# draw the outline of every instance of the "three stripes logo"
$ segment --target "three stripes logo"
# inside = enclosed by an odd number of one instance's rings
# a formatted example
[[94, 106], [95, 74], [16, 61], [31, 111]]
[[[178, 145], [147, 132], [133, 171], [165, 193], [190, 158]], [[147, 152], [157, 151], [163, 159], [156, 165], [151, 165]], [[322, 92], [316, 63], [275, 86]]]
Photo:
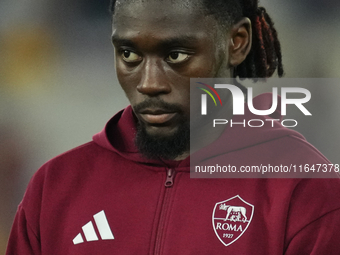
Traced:
[[[114, 238], [106, 217], [104, 210], [103, 210], [93, 216], [97, 229], [102, 240], [113, 240]], [[97, 241], [99, 240], [97, 235], [93, 224], [92, 221], [90, 221], [82, 227], [83, 233], [78, 233], [78, 234], [73, 240], [74, 245], [79, 244], [84, 242], [83, 235], [85, 236], [86, 241]]]
[[[207, 96], [206, 94], [202, 94], [201, 97], [201, 114], [203, 115], [207, 115]], [[207, 84], [200, 82], [196, 82], [203, 85], [212, 91], [217, 97], [222, 107], [222, 102], [220, 97], [216, 90], [214, 88]], [[215, 104], [216, 107], [217, 105], [217, 103], [214, 96], [213, 95], [210, 91], [206, 89], [201, 87], [196, 87], [202, 90], [208, 94], [213, 100]]]

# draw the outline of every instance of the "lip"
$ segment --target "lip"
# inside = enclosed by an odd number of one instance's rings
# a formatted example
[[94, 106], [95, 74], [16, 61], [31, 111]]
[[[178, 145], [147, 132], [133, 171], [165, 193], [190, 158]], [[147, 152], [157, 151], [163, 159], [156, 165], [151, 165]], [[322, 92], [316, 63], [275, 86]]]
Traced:
[[171, 119], [175, 117], [176, 113], [177, 112], [167, 112], [162, 110], [156, 109], [158, 110], [145, 110], [140, 112], [139, 114], [143, 120], [147, 123], [152, 124], [163, 124], [171, 120]]

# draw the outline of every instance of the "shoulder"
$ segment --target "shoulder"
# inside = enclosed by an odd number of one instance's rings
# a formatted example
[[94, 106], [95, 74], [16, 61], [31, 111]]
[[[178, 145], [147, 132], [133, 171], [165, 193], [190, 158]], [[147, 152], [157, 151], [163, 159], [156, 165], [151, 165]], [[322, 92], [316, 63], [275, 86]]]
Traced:
[[32, 177], [26, 190], [22, 203], [23, 208], [30, 207], [31, 201], [36, 201], [37, 204], [44, 200], [44, 193], [45, 195], [47, 190], [50, 194], [54, 192], [68, 192], [78, 184], [87, 181], [93, 175], [95, 175], [95, 170], [101, 162], [103, 162], [107, 159], [115, 159], [115, 152], [106, 150], [92, 141], [70, 150], [55, 157], [43, 164]]
[[[109, 151], [99, 146], [95, 142], [91, 141], [89, 142], [74, 148], [59, 155], [51, 159], [44, 164], [42, 166], [33, 176], [32, 180], [39, 179], [43, 176], [56, 175], [64, 174], [68, 175], [72, 173], [77, 171], [77, 169], [86, 169], [91, 167], [94, 163], [102, 158], [109, 157], [116, 153]], [[69, 171], [71, 169], [74, 171]]]
[[25, 194], [20, 206], [21, 210], [25, 211], [27, 221], [31, 222], [31, 226], [39, 226], [39, 220], [41, 212], [47, 212], [60, 207], [68, 208], [68, 204], [75, 200], [80, 193], [88, 190], [92, 182], [100, 177], [103, 164], [114, 165], [111, 163], [117, 160], [116, 152], [106, 150], [95, 143], [91, 141], [68, 151], [55, 157], [48, 161], [38, 169], [31, 179], [26, 190]]
[[[301, 159], [306, 159], [314, 161], [321, 161], [318, 163], [330, 163], [328, 159], [315, 147], [310, 143], [299, 133], [294, 131], [285, 136], [279, 138], [277, 141], [273, 140], [271, 142], [276, 144], [276, 149], [280, 151], [281, 153], [288, 152], [291, 156], [295, 155]], [[272, 147], [275, 148], [275, 146]]]

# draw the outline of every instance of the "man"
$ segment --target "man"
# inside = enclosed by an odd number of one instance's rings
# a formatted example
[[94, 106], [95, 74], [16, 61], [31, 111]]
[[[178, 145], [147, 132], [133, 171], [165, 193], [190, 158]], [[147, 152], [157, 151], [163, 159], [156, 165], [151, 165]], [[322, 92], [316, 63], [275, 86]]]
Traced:
[[[116, 54], [116, 70], [119, 81], [132, 105], [113, 117], [102, 132], [94, 136], [93, 141], [65, 153], [46, 163], [33, 177], [18, 210], [9, 242], [7, 254], [206, 254], [339, 254], [339, 241], [340, 192], [338, 179], [325, 180], [313, 179], [190, 179], [189, 170], [189, 77], [270, 77], [276, 69], [282, 76], [281, 53], [275, 30], [269, 17], [263, 8], [258, 8], [256, 1], [193, 1], [125, 0], [112, 3], [113, 31], [112, 38]], [[295, 164], [307, 161], [311, 163], [329, 163], [323, 156], [306, 142], [302, 136], [275, 123], [274, 131], [225, 128], [213, 142], [234, 165], [265, 159], [275, 163], [291, 161]], [[209, 160], [217, 155], [209, 153], [209, 145], [204, 138], [200, 143], [204, 156]]]

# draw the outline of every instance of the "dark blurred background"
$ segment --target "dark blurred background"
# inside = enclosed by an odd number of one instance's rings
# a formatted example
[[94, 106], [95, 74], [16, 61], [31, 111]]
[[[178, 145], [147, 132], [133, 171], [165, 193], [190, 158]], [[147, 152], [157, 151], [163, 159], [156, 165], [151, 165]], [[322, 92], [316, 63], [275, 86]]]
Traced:
[[[110, 40], [111, 26], [108, 10], [109, 0], [0, 0], [0, 253], [4, 253], [9, 232], [17, 206], [33, 173], [47, 160], [65, 151], [90, 140], [92, 135], [100, 131], [111, 116], [128, 103], [115, 77], [113, 51]], [[261, 5], [265, 6], [275, 22], [282, 45], [286, 77], [316, 78], [339, 77], [340, 63], [340, 20], [338, 16], [340, 5], [339, 0], [262, 0]], [[340, 123], [334, 123], [325, 131], [306, 126], [302, 133], [334, 163], [339, 163], [339, 149], [333, 145], [340, 144], [337, 127]], [[322, 111], [327, 105], [325, 116], [330, 118], [339, 115], [340, 104], [336, 100], [340, 89], [336, 86], [325, 86], [319, 93], [325, 93], [324, 100], [313, 107], [314, 111]], [[333, 102], [328, 98], [329, 94], [333, 95]]]

